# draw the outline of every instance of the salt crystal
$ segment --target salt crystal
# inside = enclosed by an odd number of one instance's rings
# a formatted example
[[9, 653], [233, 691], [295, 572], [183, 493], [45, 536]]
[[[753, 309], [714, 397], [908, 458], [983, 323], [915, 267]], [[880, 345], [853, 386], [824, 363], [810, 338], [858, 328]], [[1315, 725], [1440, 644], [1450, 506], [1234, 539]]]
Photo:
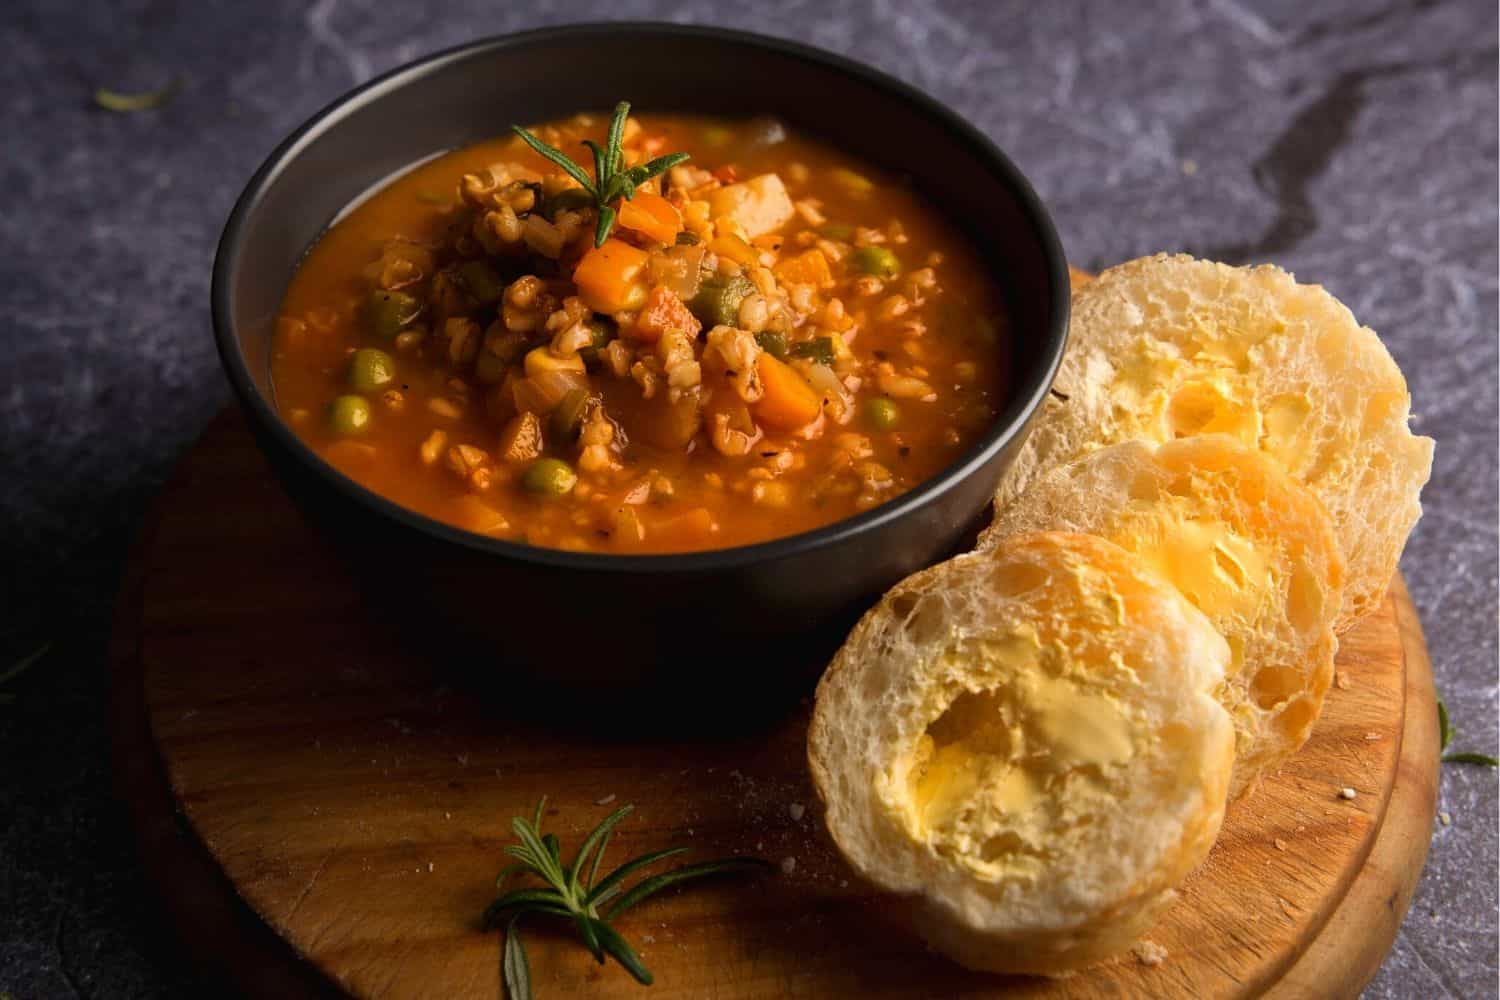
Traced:
[[1340, 797], [1346, 800], [1351, 800], [1355, 798], [1357, 794], [1356, 790], [1354, 788], [1345, 786], [1339, 793]]

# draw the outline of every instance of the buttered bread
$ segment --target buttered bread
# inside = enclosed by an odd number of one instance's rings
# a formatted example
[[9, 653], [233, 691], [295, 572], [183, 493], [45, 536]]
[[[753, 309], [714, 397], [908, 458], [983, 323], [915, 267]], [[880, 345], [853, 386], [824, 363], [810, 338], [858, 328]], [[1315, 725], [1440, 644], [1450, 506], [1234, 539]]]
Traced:
[[1331, 520], [1317, 498], [1286, 475], [1272, 457], [1221, 434], [1179, 439], [1159, 446], [1140, 441], [1121, 442], [1051, 469], [997, 515], [980, 540], [981, 549], [1002, 545], [1007, 536], [1046, 529], [1100, 535], [1130, 552], [1174, 586], [1210, 620], [1228, 642], [1232, 661], [1218, 696], [1236, 724], [1237, 761], [1230, 795], [1243, 792], [1306, 742], [1331, 682], [1337, 642], [1333, 629], [1341, 604], [1344, 568]]
[[1219, 432], [1266, 452], [1327, 507], [1347, 566], [1347, 583], [1337, 625], [1339, 632], [1379, 604], [1408, 535], [1420, 513], [1419, 493], [1430, 472], [1433, 442], [1409, 431], [1410, 399], [1403, 375], [1377, 336], [1320, 286], [1300, 284], [1274, 265], [1240, 268], [1181, 256], [1157, 255], [1113, 267], [1079, 289], [1073, 299], [1069, 346], [1054, 387], [1025, 445], [997, 493], [996, 509], [1007, 507], [1049, 469], [1098, 448], [1133, 438], [1159, 442]]
[[909, 900], [919, 930], [934, 947], [971, 968], [1048, 975], [1078, 968], [1128, 947], [1172, 898], [1174, 887], [1208, 854], [1222, 819], [1234, 753], [1234, 725], [1214, 696], [1230, 663], [1229, 647], [1203, 614], [1137, 558], [1109, 541], [1085, 535], [1049, 532], [1005, 537], [987, 551], [962, 556], [913, 576], [894, 588], [855, 628], [820, 683], [809, 738], [809, 760], [829, 830], [842, 853], [864, 878]]

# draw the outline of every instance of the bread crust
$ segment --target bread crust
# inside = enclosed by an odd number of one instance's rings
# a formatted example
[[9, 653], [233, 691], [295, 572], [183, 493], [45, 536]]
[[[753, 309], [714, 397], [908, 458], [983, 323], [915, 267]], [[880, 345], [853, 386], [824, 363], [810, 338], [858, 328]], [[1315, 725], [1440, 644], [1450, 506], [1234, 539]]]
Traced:
[[1045, 529], [1100, 535], [1142, 558], [1204, 613], [1230, 644], [1232, 665], [1218, 696], [1235, 722], [1238, 750], [1230, 797], [1242, 794], [1299, 748], [1309, 736], [1330, 686], [1337, 643], [1334, 628], [1342, 601], [1344, 566], [1331, 520], [1315, 495], [1289, 478], [1272, 457], [1220, 434], [1183, 438], [1158, 446], [1142, 441], [1120, 442], [1049, 470], [997, 516], [979, 539], [982, 550], [1001, 544], [1006, 536]]
[[1336, 630], [1343, 632], [1381, 601], [1410, 531], [1420, 515], [1419, 492], [1430, 474], [1433, 442], [1409, 431], [1410, 398], [1403, 375], [1379, 339], [1321, 286], [1298, 284], [1289, 273], [1270, 265], [1243, 268], [1164, 254], [1132, 261], [1106, 271], [1074, 293], [1069, 347], [1051, 395], [996, 496], [997, 508], [1009, 504], [1048, 469], [1094, 449], [1128, 439], [1163, 441], [1199, 433], [1226, 433], [1275, 457], [1295, 480], [1310, 488], [1328, 508], [1346, 562], [1348, 579]]
[[834, 842], [861, 877], [908, 900], [918, 929], [934, 947], [971, 968], [1002, 972], [1058, 975], [1125, 949], [1155, 920], [1182, 880], [1208, 854], [1222, 820], [1233, 756], [1233, 726], [1213, 695], [1229, 662], [1228, 646], [1200, 612], [1126, 551], [1097, 537], [1051, 532], [1008, 537], [990, 551], [967, 554], [915, 575], [893, 588], [858, 624], [819, 684], [808, 744], [810, 768]]

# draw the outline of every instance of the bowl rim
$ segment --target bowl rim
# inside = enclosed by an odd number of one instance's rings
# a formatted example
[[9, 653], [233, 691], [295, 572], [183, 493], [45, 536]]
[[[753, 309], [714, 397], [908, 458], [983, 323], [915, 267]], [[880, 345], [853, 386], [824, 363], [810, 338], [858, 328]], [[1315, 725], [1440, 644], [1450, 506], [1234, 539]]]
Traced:
[[[987, 135], [934, 97], [885, 72], [830, 51], [778, 37], [734, 29], [644, 20], [626, 20], [558, 25], [482, 38], [432, 52], [383, 73], [328, 102], [279, 143], [251, 176], [231, 210], [215, 252], [210, 295], [215, 341], [222, 365], [239, 402], [284, 451], [328, 485], [376, 514], [445, 543], [546, 568], [631, 573], [650, 571], [690, 574], [712, 572], [787, 558], [846, 541], [910, 515], [974, 475], [1026, 427], [1053, 384], [1066, 347], [1070, 300], [1069, 274], [1060, 238], [1041, 200], [1022, 172]], [[811, 530], [745, 545], [685, 552], [628, 554], [565, 550], [493, 538], [440, 521], [393, 501], [339, 471], [296, 435], [257, 386], [240, 345], [230, 305], [230, 283], [242, 255], [243, 230], [274, 182], [303, 149], [352, 113], [447, 66], [485, 52], [497, 53], [538, 43], [614, 35], [624, 32], [644, 32], [681, 40], [711, 40], [764, 49], [847, 76], [869, 88], [908, 105], [955, 136], [1013, 195], [1040, 243], [1051, 284], [1051, 321], [1045, 335], [1052, 348], [1035, 383], [1016, 387], [1018, 407], [1010, 420], [996, 420], [980, 440], [947, 467], [904, 493], [870, 509]]]

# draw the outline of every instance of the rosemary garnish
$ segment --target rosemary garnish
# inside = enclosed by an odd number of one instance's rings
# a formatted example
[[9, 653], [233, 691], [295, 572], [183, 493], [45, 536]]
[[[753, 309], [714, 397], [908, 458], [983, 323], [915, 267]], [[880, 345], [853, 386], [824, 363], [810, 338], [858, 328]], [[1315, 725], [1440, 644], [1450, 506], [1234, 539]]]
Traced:
[[[1489, 755], [1466, 751], [1440, 755], [1440, 763], [1472, 764], [1493, 767], [1500, 767], [1500, 759]], [[1446, 750], [1456, 732], [1452, 725], [1443, 699], [1439, 696], [1436, 700], [1440, 733], [1440, 752]]]
[[544, 796], [531, 819], [513, 817], [512, 828], [519, 842], [503, 849], [517, 861], [501, 871], [495, 884], [501, 888], [511, 875], [529, 876], [545, 884], [546, 888], [516, 888], [497, 897], [484, 912], [486, 930], [505, 924], [502, 967], [505, 987], [511, 1000], [531, 1000], [530, 967], [518, 926], [521, 918], [533, 915], [571, 919], [583, 944], [601, 965], [611, 956], [639, 982], [649, 986], [654, 979], [632, 947], [611, 925], [615, 918], [639, 902], [668, 887], [707, 876], [737, 871], [769, 869], [769, 864], [757, 858], [739, 857], [684, 866], [644, 879], [625, 892], [623, 882], [629, 876], [663, 860], [684, 853], [688, 848], [672, 848], [646, 853], [623, 863], [601, 879], [597, 879], [600, 865], [614, 827], [634, 810], [627, 804], [601, 821], [585, 838], [571, 864], [562, 864], [560, 843], [555, 834], [541, 834], [540, 825], [547, 801]]
[[679, 152], [664, 155], [632, 168], [622, 169], [623, 159], [622, 143], [625, 123], [630, 109], [629, 103], [621, 101], [614, 110], [604, 149], [590, 140], [583, 140], [593, 154], [594, 177], [560, 150], [542, 141], [528, 130], [515, 124], [511, 129], [533, 149], [568, 173], [594, 198], [598, 211], [595, 246], [602, 246], [614, 224], [616, 211], [612, 203], [618, 199], [631, 200], [638, 185], [689, 159], [689, 154]]
[[174, 77], [164, 86], [156, 90], [138, 93], [125, 93], [101, 87], [94, 91], [93, 100], [96, 105], [105, 110], [120, 113], [131, 113], [154, 109], [167, 103], [176, 93], [180, 86], [180, 78]]

